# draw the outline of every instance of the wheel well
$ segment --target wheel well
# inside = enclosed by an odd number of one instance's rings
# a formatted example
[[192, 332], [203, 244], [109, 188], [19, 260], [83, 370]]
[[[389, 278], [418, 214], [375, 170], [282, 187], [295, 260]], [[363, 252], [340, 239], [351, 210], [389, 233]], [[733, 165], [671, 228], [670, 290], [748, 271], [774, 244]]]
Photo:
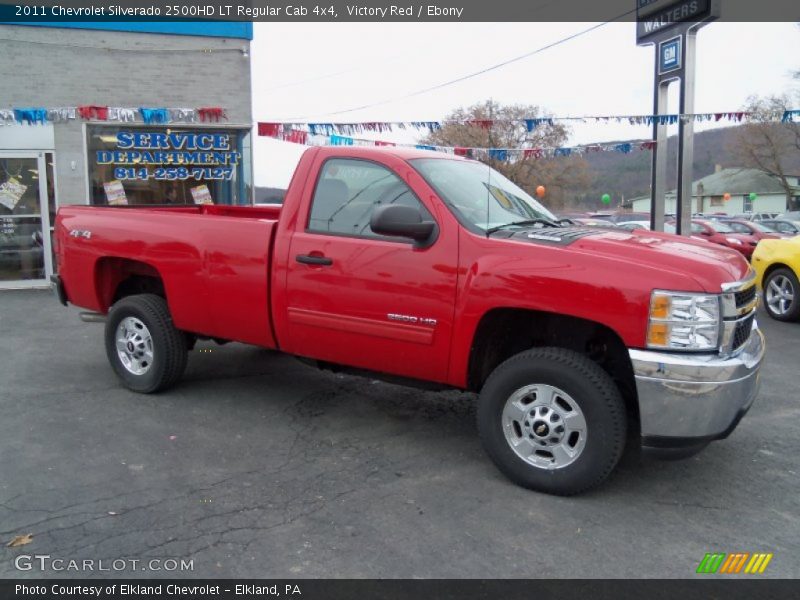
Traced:
[[483, 316], [476, 330], [470, 355], [468, 375], [468, 388], [473, 391], [479, 391], [492, 371], [505, 360], [518, 353], [536, 347], [554, 346], [568, 349], [585, 355], [603, 368], [613, 379], [624, 399], [630, 422], [636, 424], [637, 434], [639, 423], [638, 400], [633, 371], [627, 348], [621, 338], [611, 329], [597, 322], [559, 314], [521, 309], [503, 308], [490, 311]]
[[117, 301], [127, 296], [144, 293], [150, 293], [158, 295], [166, 299], [166, 295], [162, 278], [156, 269], [145, 262], [129, 259], [106, 257], [98, 260], [95, 271], [95, 284], [101, 306], [105, 312]]
[[794, 271], [788, 265], [781, 263], [774, 263], [767, 268], [764, 273], [763, 280], [762, 278], [761, 284], [762, 288], [763, 288], [770, 274], [776, 270], [782, 268], [788, 269], [794, 273]]

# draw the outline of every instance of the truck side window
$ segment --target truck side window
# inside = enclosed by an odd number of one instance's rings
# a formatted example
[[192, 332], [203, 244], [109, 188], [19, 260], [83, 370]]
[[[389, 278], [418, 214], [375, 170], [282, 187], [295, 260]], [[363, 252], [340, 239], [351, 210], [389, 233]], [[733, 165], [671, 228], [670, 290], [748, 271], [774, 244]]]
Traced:
[[312, 231], [384, 239], [395, 239], [377, 235], [370, 230], [369, 223], [372, 212], [376, 207], [387, 204], [397, 204], [419, 208], [425, 220], [433, 220], [431, 215], [405, 183], [387, 168], [369, 161], [352, 159], [330, 159], [324, 165], [313, 197], [308, 229]]

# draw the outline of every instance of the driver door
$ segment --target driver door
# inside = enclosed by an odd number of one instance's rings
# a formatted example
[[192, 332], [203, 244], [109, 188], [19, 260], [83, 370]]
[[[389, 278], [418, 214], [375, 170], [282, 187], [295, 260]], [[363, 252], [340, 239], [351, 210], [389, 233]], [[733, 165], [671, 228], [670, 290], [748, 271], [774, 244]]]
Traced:
[[291, 240], [287, 279], [287, 304], [288, 342], [283, 348], [290, 353], [330, 362], [418, 379], [446, 381], [457, 283], [457, 230], [441, 231], [433, 244], [424, 248], [415, 246], [411, 240], [379, 236], [371, 231], [368, 220], [376, 207], [388, 204], [402, 204], [419, 208], [425, 219], [433, 219], [429, 210], [404, 180], [387, 165], [361, 159], [328, 158], [321, 166], [320, 175], [313, 192], [305, 226], [300, 225]]

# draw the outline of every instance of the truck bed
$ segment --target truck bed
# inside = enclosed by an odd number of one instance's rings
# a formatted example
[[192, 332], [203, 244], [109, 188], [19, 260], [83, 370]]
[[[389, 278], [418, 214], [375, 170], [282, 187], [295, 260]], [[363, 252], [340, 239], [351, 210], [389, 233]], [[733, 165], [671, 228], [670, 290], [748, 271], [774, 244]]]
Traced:
[[94, 281], [96, 285], [66, 286], [67, 299], [76, 304], [102, 313], [108, 312], [122, 286], [133, 285], [149, 277], [161, 279], [175, 325], [180, 329], [197, 334], [275, 348], [270, 319], [270, 267], [274, 233], [281, 207], [200, 206], [100, 207], [66, 206], [59, 210], [56, 227], [58, 270], [65, 282]]

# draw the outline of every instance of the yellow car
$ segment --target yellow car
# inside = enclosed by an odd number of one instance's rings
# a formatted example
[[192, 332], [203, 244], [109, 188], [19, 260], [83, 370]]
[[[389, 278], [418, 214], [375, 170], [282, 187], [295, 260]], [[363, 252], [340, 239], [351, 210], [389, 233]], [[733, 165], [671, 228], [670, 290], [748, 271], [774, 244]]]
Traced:
[[752, 256], [752, 264], [757, 273], [757, 283], [764, 293], [764, 302], [766, 310], [771, 317], [780, 321], [792, 321], [800, 319], [800, 283], [797, 278], [800, 273], [800, 235], [787, 239], [762, 239], [758, 244]]

